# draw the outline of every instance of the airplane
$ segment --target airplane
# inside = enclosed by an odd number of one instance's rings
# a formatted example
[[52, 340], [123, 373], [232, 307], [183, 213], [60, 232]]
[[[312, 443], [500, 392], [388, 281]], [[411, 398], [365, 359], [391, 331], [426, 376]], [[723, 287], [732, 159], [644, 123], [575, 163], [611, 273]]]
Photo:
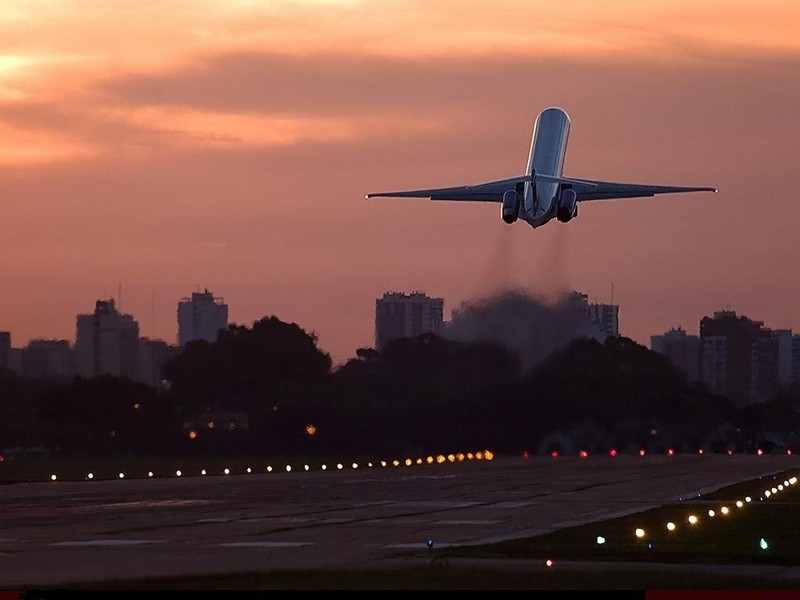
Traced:
[[716, 187], [682, 187], [619, 183], [564, 177], [562, 173], [571, 120], [565, 111], [557, 107], [549, 107], [540, 112], [535, 121], [526, 172], [520, 176], [466, 186], [365, 194], [365, 198], [389, 197], [427, 198], [433, 200], [490, 202], [501, 202], [501, 219], [509, 225], [521, 219], [536, 229], [555, 218], [560, 222], [567, 223], [578, 215], [578, 203], [583, 201], [643, 197], [665, 194], [692, 192], [718, 192]]

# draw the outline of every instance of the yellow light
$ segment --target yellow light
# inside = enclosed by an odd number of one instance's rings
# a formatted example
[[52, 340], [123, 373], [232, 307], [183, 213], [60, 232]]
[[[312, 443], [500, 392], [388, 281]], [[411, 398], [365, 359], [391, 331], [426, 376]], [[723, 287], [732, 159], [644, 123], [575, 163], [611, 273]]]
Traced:
[[385, 460], [381, 460], [381, 462], [380, 463], [382, 467], [386, 467], [387, 466], [387, 462]]
[[192, 440], [196, 439], [198, 434], [197, 431], [193, 430], [191, 430], [188, 434], [189, 439], [193, 439]]
[[139, 402], [133, 404], [133, 409], [136, 410], [140, 410], [141, 406]]
[[427, 464], [431, 464], [435, 461], [434, 460], [433, 456], [428, 456], [426, 459]]
[[467, 454], [467, 459], [469, 460], [473, 460], [474, 458], [474, 454], [470, 452], [468, 453]]
[[444, 463], [446, 461], [446, 457], [443, 455], [437, 455], [436, 460], [437, 463], [440, 464]]
[[478, 460], [482, 460], [483, 458], [483, 453], [479, 451], [480, 452], [476, 452], [476, 455], [475, 455]]
[[225, 468], [223, 472], [224, 472], [225, 475], [229, 475], [230, 473], [230, 472], [229, 468]]
[[418, 458], [417, 460], [416, 458], [415, 464], [419, 465], [423, 464], [423, 460], [422, 458]]
[[50, 478], [51, 478], [51, 481], [56, 481], [57, 479], [57, 478], [56, 474], [52, 474]]
[[666, 527], [668, 531], [673, 531], [677, 528], [676, 527], [675, 523], [671, 522], [666, 523]]
[[414, 463], [413, 462], [410, 458], [406, 458], [408, 459], [405, 459], [404, 463], [406, 466], [410, 466]]
[[291, 466], [287, 464], [286, 466], [286, 470], [287, 472], [291, 472], [292, 468]]
[[455, 455], [453, 454], [449, 454], [447, 457], [448, 461], [452, 463], [453, 462], [455, 462]]
[[317, 434], [317, 429], [315, 425], [311, 424], [310, 424], [305, 427], [305, 432], [307, 436], [312, 437]]
[[462, 453], [458, 453], [456, 456], [456, 457], [459, 462], [463, 462], [465, 459], [465, 455]]
[[266, 470], [271, 473], [273, 469], [271, 466], [267, 466]]
[[688, 522], [693, 525], [698, 523], [698, 518], [694, 515], [690, 515], [688, 518]]
[[179, 477], [183, 476], [182, 475], [182, 472], [179, 470], [176, 471], [176, 476]]
[[721, 507], [720, 511], [723, 515], [727, 515], [729, 512], [729, 510], [727, 506], [722, 506], [724, 507]]
[[715, 512], [713, 509], [710, 509], [708, 512], [708, 516], [713, 518], [714, 517], [716, 513]]
[[494, 455], [491, 451], [487, 450], [484, 453], [484, 458], [487, 460], [493, 460], [494, 456]]
[[124, 478], [124, 473], [120, 472], [118, 476], [120, 480]]
[[635, 535], [636, 537], [641, 539], [642, 538], [645, 536], [645, 530], [641, 528], [637, 528], [635, 531]]
[[395, 467], [399, 466], [400, 465], [400, 461], [396, 459], [392, 461], [392, 465]]
[[737, 508], [741, 508], [745, 505], [744, 504], [741, 500], [737, 500], [736, 503]]

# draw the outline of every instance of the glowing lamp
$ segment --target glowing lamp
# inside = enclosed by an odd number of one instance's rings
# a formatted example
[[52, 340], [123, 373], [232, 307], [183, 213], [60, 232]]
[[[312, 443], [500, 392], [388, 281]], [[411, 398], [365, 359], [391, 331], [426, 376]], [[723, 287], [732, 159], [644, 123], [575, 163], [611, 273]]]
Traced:
[[152, 477], [151, 478], [153, 477], [153, 472], [151, 471], [148, 472], [148, 477]]
[[559, 456], [559, 452], [557, 450], [553, 450], [551, 453], [551, 455], [553, 458], [557, 458]]
[[708, 514], [708, 516], [713, 518], [715, 515], [716, 514], [714, 510], [713, 509], [709, 509]]
[[766, 551], [769, 547], [769, 546], [766, 540], [762, 537], [759, 541], [759, 546], [762, 550]]
[[[268, 471], [266, 472], [272, 472], [273, 468], [271, 466], [267, 466], [266, 470]], [[323, 469], [324, 471], [325, 467], [323, 464]]]
[[246, 470], [246, 471], [248, 474], [252, 472], [250, 467], [249, 466]]
[[694, 515], [690, 515], [688, 518], [688, 522], [692, 525], [694, 525], [698, 523], [698, 517]]
[[341, 463], [337, 463], [337, 465], [336, 465], [338, 470], [342, 470], [343, 469], [343, 465]]
[[727, 506], [722, 506], [724, 507], [721, 507], [720, 511], [723, 515], [727, 515], [729, 512], [729, 510]]
[[605, 544], [606, 540], [607, 539], [603, 536], [597, 536], [596, 541], [597, 545], [601, 545]]
[[524, 459], [528, 459], [530, 456], [529, 452], [526, 450], [524, 450], [522, 454], [522, 456]]
[[387, 464], [385, 460], [382, 460], [380, 463], [382, 467], [386, 467], [387, 465]]
[[326, 469], [327, 471], [327, 466], [328, 465], [325, 464], [321, 465], [321, 470], [325, 471]]
[[757, 452], [756, 452], [758, 456], [764, 455], [763, 454], [763, 450], [759, 448], [758, 450], [757, 448]]
[[667, 452], [667, 455], [671, 457], [672, 456], [674, 455], [674, 451], [671, 447]]
[[744, 504], [741, 500], [737, 500], [736, 503], [737, 508], [741, 508], [745, 505]]
[[772, 488], [771, 489], [772, 494], [776, 494], [778, 492], [777, 488], [774, 487]]
[[415, 462], [416, 465], [420, 465], [424, 463], [423, 462], [422, 458], [417, 458]]
[[179, 470], [176, 471], [176, 476], [178, 477], [182, 476], [182, 472]]
[[609, 452], [609, 455], [612, 457], [616, 457], [617, 455], [617, 450], [612, 448]]
[[91, 480], [94, 476], [92, 472], [88, 473], [87, 478]]
[[119, 479], [124, 479], [124, 473], [120, 472], [118, 475]]
[[769, 498], [771, 496], [771, 492], [769, 490], [765, 490], [764, 492], [764, 496], [767, 498]]
[[645, 536], [645, 530], [641, 528], [637, 528], [635, 531], [635, 535], [636, 537], [641, 539], [642, 538]]
[[399, 466], [400, 464], [399, 460], [396, 459], [392, 461], [392, 465], [395, 467]]
[[358, 464], [355, 462], [353, 462], [351, 466], [352, 466], [352, 469], [356, 469], [358, 468]]
[[750, 496], [746, 496], [745, 498], [745, 502], [748, 503], [749, 503], [753, 500], [752, 499]]
[[51, 481], [56, 481], [57, 479], [57, 478], [56, 474], [52, 474], [50, 477]]
[[307, 471], [311, 470], [310, 469], [309, 465], [305, 464], [304, 466], [304, 470]]
[[[433, 464], [434, 460], [435, 459], [431, 456], [428, 456], [426, 459], [426, 463], [429, 464]], [[371, 462], [368, 466], [372, 466]]]
[[291, 472], [292, 468], [291, 466], [287, 464], [286, 466], [286, 470], [287, 472]]
[[554, 564], [554, 561], [551, 559], [547, 559], [545, 562], [545, 566], [548, 570], [549, 569], [553, 568]]
[[698, 451], [699, 456], [704, 454], [704, 451], [701, 447]]
[[644, 457], [646, 453], [645, 449], [640, 449], [638, 453], [640, 455], [638, 456]]
[[666, 529], [669, 531], [674, 531], [676, 528], [676, 526], [674, 522], [668, 522], [666, 525]]
[[585, 450], [580, 450], [579, 455], [581, 458], [585, 458], [588, 456], [588, 452]]
[[229, 475], [230, 473], [230, 472], [229, 468], [225, 468], [223, 472], [224, 472], [225, 475]]
[[202, 469], [201, 471], [201, 475], [206, 475], [207, 473], [205, 469]]

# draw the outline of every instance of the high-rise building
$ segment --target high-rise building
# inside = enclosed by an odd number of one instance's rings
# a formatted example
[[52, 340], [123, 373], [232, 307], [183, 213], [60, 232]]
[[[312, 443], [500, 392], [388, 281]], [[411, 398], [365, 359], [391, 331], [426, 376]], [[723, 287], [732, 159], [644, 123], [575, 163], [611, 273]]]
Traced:
[[114, 299], [98, 300], [93, 314], [77, 315], [77, 331], [75, 349], [76, 366], [78, 374], [84, 377], [93, 377], [106, 374], [137, 379], [139, 375], [138, 360], [138, 348], [139, 326], [131, 315], [118, 313]]
[[800, 385], [800, 334], [792, 336], [791, 345], [791, 374], [790, 383], [794, 385]]
[[771, 330], [763, 327], [763, 322], [751, 320], [744, 316], [737, 316], [734, 311], [715, 311], [713, 318], [703, 317], [700, 326], [701, 352], [701, 377], [714, 393], [726, 396], [739, 407], [765, 399], [778, 390], [778, 339], [772, 336]]
[[178, 344], [182, 347], [190, 341], [203, 339], [211, 344], [217, 340], [218, 332], [227, 328], [228, 318], [228, 306], [224, 302], [223, 298], [214, 297], [206, 288], [203, 293], [197, 292], [192, 294], [191, 298], [185, 297], [179, 302], [177, 311], [178, 325]]
[[443, 298], [430, 298], [423, 293], [414, 291], [410, 294], [395, 292], [385, 293], [382, 298], [376, 299], [375, 328], [375, 340], [376, 349], [382, 350], [388, 342], [398, 338], [411, 337], [430, 332], [435, 333], [439, 331], [443, 323]]
[[700, 337], [695, 335], [687, 335], [686, 331], [679, 327], [677, 329], [673, 328], [664, 334], [651, 336], [651, 350], [667, 356], [675, 366], [685, 371], [690, 381], [700, 380]]
[[584, 311], [589, 324], [599, 330], [603, 337], [619, 337], [619, 306], [611, 304], [589, 303], [588, 295], [576, 291], [572, 293], [577, 300], [574, 305]]
[[5, 331], [0, 331], [0, 370], [9, 369], [9, 361], [11, 350], [11, 340], [10, 333]]
[[22, 374], [28, 377], [39, 378], [49, 377], [66, 378], [72, 376], [74, 372], [72, 360], [72, 350], [67, 340], [46, 340], [40, 339], [31, 341], [22, 351]]
[[792, 381], [792, 341], [793, 337], [791, 329], [772, 329], [771, 336], [777, 340], [778, 364], [778, 381], [782, 387], [788, 388]]

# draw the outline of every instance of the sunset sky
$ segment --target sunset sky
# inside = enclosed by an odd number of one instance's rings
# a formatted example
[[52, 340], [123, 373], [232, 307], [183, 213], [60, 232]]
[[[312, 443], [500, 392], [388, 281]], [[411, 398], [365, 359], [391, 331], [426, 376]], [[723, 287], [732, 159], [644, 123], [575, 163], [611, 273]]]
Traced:
[[[800, 167], [800, 5], [793, 0], [589, 1], [560, 2], [451, 0], [109, 1], [4, 1], [0, 6], [0, 330], [10, 331], [14, 348], [36, 338], [75, 340], [75, 315], [93, 311], [95, 300], [114, 296], [139, 322], [142, 335], [175, 342], [177, 301], [204, 287], [229, 303], [231, 321], [245, 325], [270, 314], [317, 333], [320, 347], [340, 363], [374, 341], [374, 300], [387, 291], [421, 291], [445, 299], [445, 318], [461, 303], [511, 285], [538, 294], [573, 288], [602, 303], [619, 303], [621, 333], [649, 346], [649, 336], [679, 325], [696, 335], [701, 317], [727, 307], [773, 327], [800, 330], [799, 197], [796, 177]], [[523, 174], [535, 115], [551, 104], [564, 108], [573, 120], [564, 173], [569, 176], [636, 183], [717, 186], [719, 194], [685, 194], [582, 204], [577, 220], [538, 228], [501, 222], [499, 205], [403, 199], [363, 199], [366, 192], [461, 185]]]

